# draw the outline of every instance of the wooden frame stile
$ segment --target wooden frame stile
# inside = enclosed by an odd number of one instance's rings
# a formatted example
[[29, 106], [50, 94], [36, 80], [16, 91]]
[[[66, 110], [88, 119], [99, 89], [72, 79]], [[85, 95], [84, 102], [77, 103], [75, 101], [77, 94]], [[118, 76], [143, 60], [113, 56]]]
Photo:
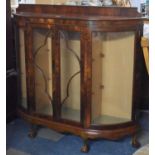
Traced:
[[138, 88], [136, 84], [137, 84], [137, 76], [136, 72], [138, 68], [137, 59], [137, 55], [138, 57], [137, 52], [140, 52], [138, 51], [137, 50], [137, 43], [139, 32], [136, 32], [139, 30], [135, 30], [134, 33], [135, 37], [134, 35], [134, 63], [133, 76], [133, 80], [132, 84], [133, 82], [132, 95], [132, 120], [133, 122], [136, 121], [136, 115], [135, 117], [136, 112], [134, 108], [135, 108], [135, 103], [136, 105], [138, 101], [138, 97], [136, 92]]
[[52, 62], [53, 66], [52, 70], [53, 70], [52, 75], [53, 81], [52, 79], [53, 83], [53, 118], [56, 120], [60, 120], [61, 112], [61, 86], [60, 75], [61, 77], [60, 72], [61, 74], [60, 65], [60, 35], [58, 30], [55, 25], [54, 27], [53, 38], [56, 38], [53, 40], [52, 38], [52, 46], [53, 50], [52, 55]]
[[[142, 24], [136, 27], [135, 34], [135, 38], [134, 45], [135, 43], [134, 50], [134, 64], [133, 81], [133, 85], [132, 102], [132, 121], [136, 123], [135, 124], [139, 124], [137, 123], [138, 119], [138, 115], [139, 115], [137, 110], [139, 106], [140, 102], [140, 97], [141, 85], [141, 81], [140, 79], [142, 70], [141, 69], [142, 63], [141, 65], [142, 55], [141, 49], [142, 51], [140, 44], [141, 38], [143, 33], [143, 29]], [[132, 138], [132, 146], [135, 147], [140, 147], [140, 144], [137, 139], [137, 134], [135, 133], [133, 133]], [[137, 129], [137, 133], [139, 129], [140, 131], [140, 126], [138, 125]]]
[[91, 105], [92, 87], [92, 47], [91, 49], [92, 41], [92, 34], [88, 29], [84, 28], [83, 29], [81, 33], [81, 111], [81, 120], [84, 128], [89, 128], [91, 123]]
[[[91, 122], [91, 111], [92, 93], [92, 32], [86, 28], [83, 28], [81, 34], [81, 40], [80, 38], [81, 44], [81, 121], [83, 125], [83, 128], [86, 129], [90, 128]], [[83, 143], [84, 143], [81, 149], [82, 152], [87, 152], [89, 151], [88, 138], [83, 132], [81, 135], [81, 136], [83, 139]]]
[[35, 104], [35, 80], [34, 69], [33, 60], [34, 62], [33, 57], [32, 49], [33, 43], [33, 34], [31, 25], [27, 20], [25, 27], [26, 25], [26, 29], [24, 30], [25, 48], [25, 54], [26, 70], [26, 79], [27, 95], [27, 100], [28, 110], [31, 114], [32, 113], [34, 112], [36, 107]]
[[135, 31], [135, 40], [134, 45], [135, 43], [134, 54], [134, 65], [133, 82], [133, 95], [132, 99], [133, 97], [132, 106], [132, 122], [137, 121], [138, 115], [138, 113], [136, 109], [139, 107], [140, 99], [141, 83], [141, 81], [139, 80], [141, 76], [141, 66], [142, 66], [141, 62], [142, 56], [142, 52], [141, 52], [142, 50], [140, 45], [140, 41], [143, 34], [143, 26], [139, 25]]

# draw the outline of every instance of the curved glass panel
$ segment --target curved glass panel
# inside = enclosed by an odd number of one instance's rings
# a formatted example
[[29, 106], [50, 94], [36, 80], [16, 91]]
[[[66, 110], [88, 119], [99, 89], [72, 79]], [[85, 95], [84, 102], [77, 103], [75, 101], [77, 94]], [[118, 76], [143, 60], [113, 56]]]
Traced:
[[19, 61], [18, 59], [19, 63], [19, 71], [20, 77], [19, 75], [20, 79], [21, 94], [20, 98], [21, 98], [20, 100], [20, 104], [23, 108], [27, 109], [27, 92], [26, 88], [27, 90], [26, 85], [26, 75], [25, 60], [25, 48], [24, 35], [24, 31], [21, 27], [19, 30]]
[[108, 125], [109, 124], [115, 124], [127, 122], [131, 120], [132, 108], [132, 98], [133, 76], [134, 50], [134, 32], [110, 32], [106, 33], [98, 32], [93, 32], [92, 51], [92, 58], [93, 56], [92, 65], [92, 121], [91, 119], [92, 124], [97, 124], [99, 125], [104, 124]]

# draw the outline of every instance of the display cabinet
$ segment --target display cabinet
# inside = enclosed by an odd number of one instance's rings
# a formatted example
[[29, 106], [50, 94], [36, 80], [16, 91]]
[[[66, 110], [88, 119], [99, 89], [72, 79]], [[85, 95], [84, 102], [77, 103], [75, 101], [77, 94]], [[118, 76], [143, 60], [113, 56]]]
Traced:
[[143, 20], [138, 12], [136, 8], [110, 7], [67, 6], [49, 5], [19, 5], [19, 7], [14, 17], [16, 33], [16, 47], [18, 64], [19, 98], [18, 114], [32, 125], [28, 136], [35, 137], [37, 130], [36, 125], [46, 126], [57, 131], [71, 133], [80, 136], [84, 140], [84, 144], [81, 150], [84, 152], [88, 152], [88, 139], [105, 138], [105, 139], [116, 140], [128, 135], [132, 136], [132, 142], [133, 146], [138, 146], [136, 135], [139, 129], [137, 121], [137, 107], [139, 103], [140, 93], [140, 85], [141, 65], [140, 61], [142, 57], [140, 46], [140, 39], [142, 35], [143, 25]]

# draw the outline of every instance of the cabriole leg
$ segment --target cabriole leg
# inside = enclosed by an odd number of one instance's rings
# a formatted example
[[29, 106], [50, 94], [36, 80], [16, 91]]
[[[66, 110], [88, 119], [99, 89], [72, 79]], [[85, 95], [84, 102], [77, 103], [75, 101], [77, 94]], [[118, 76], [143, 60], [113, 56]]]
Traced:
[[31, 124], [29, 133], [28, 134], [29, 137], [31, 138], [35, 138], [37, 134], [38, 128], [38, 126], [33, 124]]
[[81, 149], [81, 152], [87, 153], [89, 150], [88, 139], [83, 139], [83, 145]]
[[135, 133], [132, 137], [132, 146], [136, 148], [139, 148], [140, 146], [140, 144], [137, 139], [137, 135]]

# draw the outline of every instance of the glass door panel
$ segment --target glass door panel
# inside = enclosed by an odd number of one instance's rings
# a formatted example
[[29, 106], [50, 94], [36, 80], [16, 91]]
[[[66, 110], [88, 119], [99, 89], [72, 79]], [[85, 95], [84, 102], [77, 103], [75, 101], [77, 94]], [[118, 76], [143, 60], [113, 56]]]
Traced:
[[52, 31], [47, 29], [39, 28], [33, 30], [33, 54], [34, 58], [35, 76], [35, 95], [36, 113], [38, 113], [48, 115], [53, 115], [52, 102]]
[[134, 32], [110, 32], [106, 33], [98, 32], [93, 32], [92, 51], [92, 121], [91, 119], [92, 124], [103, 125], [123, 123], [131, 120], [132, 110], [132, 98], [133, 76], [134, 50]]
[[61, 64], [61, 102], [62, 106], [61, 113], [61, 117], [64, 119], [72, 120], [80, 122], [80, 33], [78, 32], [64, 31], [60, 31], [60, 38]]

